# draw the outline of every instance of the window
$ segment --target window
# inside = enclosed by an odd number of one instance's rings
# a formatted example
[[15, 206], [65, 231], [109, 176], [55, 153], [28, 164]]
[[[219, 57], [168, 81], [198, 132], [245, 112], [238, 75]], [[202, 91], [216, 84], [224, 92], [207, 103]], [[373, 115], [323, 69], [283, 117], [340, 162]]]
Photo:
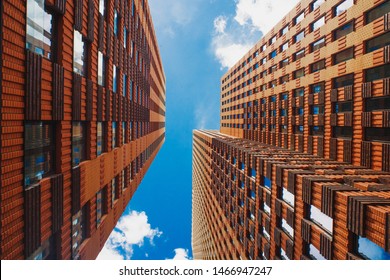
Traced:
[[55, 143], [55, 135], [54, 126], [48, 123], [40, 122], [26, 122], [24, 129], [24, 137], [25, 141], [24, 146], [24, 173], [25, 187], [38, 183], [43, 178], [48, 176], [54, 172]]
[[271, 59], [277, 56], [277, 50], [275, 50], [271, 52], [269, 56], [270, 58]]
[[299, 51], [294, 54], [294, 60], [298, 60], [304, 57], [305, 55], [305, 49], [303, 49]]
[[333, 81], [333, 88], [337, 88], [344, 87], [348, 86], [353, 85], [354, 81], [354, 74], [349, 74], [347, 75], [335, 78]]
[[30, 260], [53, 260], [57, 259], [55, 250], [56, 252], [55, 244], [53, 240], [53, 236], [51, 237], [42, 243], [42, 244], [31, 256], [26, 259]]
[[288, 131], [288, 126], [286, 125], [281, 125], [280, 128], [281, 133], [287, 133]]
[[277, 86], [277, 80], [274, 80], [269, 83], [270, 88], [273, 88]]
[[300, 41], [304, 38], [305, 34], [303, 30], [302, 32], [301, 32], [294, 36], [294, 41], [295, 43]]
[[311, 4], [311, 11], [313, 11], [319, 7], [321, 7], [319, 6], [325, 2], [325, 0], [317, 0], [315, 1]]
[[310, 65], [311, 74], [312, 73], [319, 71], [323, 69], [325, 69], [325, 59], [321, 60]]
[[354, 22], [352, 21], [336, 29], [333, 33], [333, 40], [337, 40], [341, 38], [354, 31]]
[[383, 97], [369, 98], [365, 99], [365, 111], [370, 112], [380, 110], [380, 111], [385, 110], [390, 110], [390, 98], [389, 96], [385, 96]]
[[264, 52], [265, 51], [267, 46], [266, 45], [265, 43], [261, 48], [261, 51]]
[[289, 63], [289, 59], [287, 58], [283, 60], [280, 62], [280, 68], [281, 68], [288, 65]]
[[116, 122], [112, 122], [112, 148], [113, 150], [116, 146], [117, 148], [118, 143], [117, 142], [117, 127]]
[[295, 23], [296, 24], [297, 24], [303, 20], [305, 16], [303, 11], [302, 13], [297, 16], [294, 21]]
[[83, 40], [82, 35], [81, 33], [75, 30], [74, 31], [74, 36], [73, 57], [73, 71], [78, 74], [82, 76], [86, 75], [85, 74], [84, 59], [84, 44]]
[[270, 46], [271, 45], [276, 42], [276, 36], [272, 37], [269, 41]]
[[104, 127], [104, 123], [102, 122], [97, 122], [97, 156], [101, 155], [105, 150], [104, 136], [105, 132]]
[[305, 74], [304, 68], [302, 68], [293, 72], [294, 76], [294, 79], [300, 78], [306, 75]]
[[325, 16], [324, 16], [320, 18], [316, 21], [311, 24], [311, 30], [313, 31], [319, 28], [325, 24]]
[[112, 207], [114, 207], [114, 203], [119, 197], [119, 191], [118, 176], [114, 178], [111, 180], [111, 184], [112, 200]]
[[333, 112], [336, 113], [352, 112], [353, 102], [351, 101], [346, 101], [344, 102], [338, 102], [334, 103], [333, 108]]
[[117, 82], [118, 70], [116, 66], [114, 64], [113, 67], [113, 84], [112, 89], [115, 94], [117, 91]]
[[317, 208], [315, 206], [311, 205], [310, 208], [310, 219], [315, 223], [325, 230], [331, 234], [333, 233], [333, 219], [322, 212]]
[[267, 62], [267, 58], [265, 56], [261, 61], [261, 65], [265, 64]]
[[304, 88], [297, 88], [299, 89], [294, 89], [293, 94], [294, 92], [294, 97], [299, 97], [304, 95]]
[[347, 10], [354, 5], [354, 0], [346, 0], [342, 2], [334, 8], [334, 16], [338, 16], [339, 15], [345, 11]]
[[382, 79], [390, 77], [390, 64], [384, 64], [384, 65], [366, 70], [365, 71], [365, 81], [368, 82], [374, 81], [380, 79]]
[[323, 47], [324, 45], [325, 47], [325, 38], [322, 38], [316, 41], [311, 44], [311, 50], [314, 51], [315, 51]]
[[126, 123], [124, 122], [122, 122], [122, 144], [125, 144], [126, 142], [126, 138], [127, 130]]
[[271, 215], [271, 209], [269, 205], [267, 205], [264, 201], [263, 203], [263, 210], [266, 214]]
[[51, 48], [53, 36], [52, 23], [53, 25], [52, 19], [53, 21], [52, 15], [45, 11], [45, 0], [27, 0], [27, 16], [26, 39], [26, 48], [48, 59], [52, 59]]
[[267, 70], [263, 70], [265, 71], [261, 72], [260, 77], [263, 78], [267, 75]]
[[119, 20], [117, 10], [114, 10], [114, 35], [117, 36], [118, 34], [118, 27], [119, 23], [118, 22]]
[[282, 260], [290, 260], [287, 255], [285, 251], [284, 252], [283, 248], [280, 248], [280, 255]]
[[311, 258], [317, 260], [326, 260], [322, 254], [320, 252], [314, 245], [310, 244], [309, 247], [309, 253]]
[[101, 15], [105, 15], [106, 4], [106, 0], [99, 0], [99, 12]]
[[104, 86], [105, 84], [105, 60], [103, 55], [99, 50], [98, 55], [98, 83], [100, 86]]
[[256, 176], [256, 170], [253, 168], [251, 168], [249, 174], [250, 177], [255, 178]]
[[324, 127], [322, 126], [311, 126], [309, 132], [310, 135], [323, 135], [324, 133]]
[[367, 41], [366, 41], [365, 45], [365, 49], [366, 53], [369, 53], [384, 47], [390, 45], [390, 33], [386, 33], [381, 35]]
[[88, 237], [89, 234], [88, 229], [88, 224], [89, 218], [88, 211], [89, 205], [87, 202], [87, 204], [83, 206], [82, 210], [72, 217], [72, 257], [73, 259], [77, 259], [79, 258], [78, 254], [80, 246], [84, 240]]
[[294, 134], [303, 134], [304, 130], [304, 127], [301, 125], [294, 125]]
[[277, 65], [276, 64], [272, 66], [269, 68], [269, 73], [272, 73], [276, 71], [277, 69]]
[[280, 32], [280, 34], [281, 36], [287, 33], [289, 29], [289, 27], [287, 24]]
[[282, 228], [289, 236], [293, 238], [294, 236], [294, 229], [289, 225], [285, 219], [282, 219]]
[[100, 225], [102, 216], [108, 213], [107, 212], [107, 211], [105, 206], [107, 202], [106, 201], [106, 188], [102, 189], [96, 194], [96, 219], [97, 227]]
[[354, 58], [354, 47], [352, 47], [350, 48], [345, 50], [338, 53], [333, 56], [333, 64], [335, 65], [337, 64], [348, 60]]
[[315, 94], [321, 92], [323, 92], [325, 89], [325, 83], [323, 82], [315, 84], [314, 84], [310, 86], [311, 93]]
[[324, 112], [324, 107], [321, 105], [312, 105], [311, 108], [311, 113], [312, 115], [316, 115], [323, 114]]
[[289, 75], [287, 75], [289, 74], [285, 75], [280, 78], [280, 84], [284, 84], [288, 82], [289, 80]]
[[365, 128], [365, 137], [366, 141], [374, 141], [389, 142], [390, 140], [390, 128], [384, 128], [372, 127], [369, 127]]
[[264, 186], [269, 189], [273, 188], [272, 187], [272, 183], [270, 179], [264, 176], [263, 175], [264, 181]]
[[353, 134], [353, 132], [352, 127], [346, 126], [334, 126], [336, 127], [332, 127], [333, 133], [333, 138], [352, 138]]
[[124, 27], [123, 30], [123, 45], [125, 49], [127, 46], [127, 40], [128, 36], [126, 27]]
[[390, 260], [390, 253], [385, 251], [384, 249], [373, 242], [367, 238], [366, 238], [359, 236], [357, 242], [358, 247], [357, 251], [363, 258], [373, 260]]
[[83, 161], [86, 159], [86, 128], [85, 123], [81, 122], [73, 122], [72, 125], [72, 166], [77, 166]]
[[286, 43], [285, 43], [280, 47], [280, 51], [282, 52], [288, 49], [289, 45], [287, 41]]
[[366, 22], [367, 24], [381, 17], [390, 12], [390, 2], [388, 1], [385, 2], [366, 13]]

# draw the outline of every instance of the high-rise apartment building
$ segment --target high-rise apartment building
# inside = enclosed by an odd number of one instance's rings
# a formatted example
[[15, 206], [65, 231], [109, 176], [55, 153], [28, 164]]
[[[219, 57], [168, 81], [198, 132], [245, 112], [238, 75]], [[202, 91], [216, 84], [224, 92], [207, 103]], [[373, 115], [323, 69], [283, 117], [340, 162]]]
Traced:
[[390, 41], [390, 1], [376, 0], [303, 0], [249, 51], [243, 58], [221, 78], [221, 131], [195, 131], [193, 142], [193, 257], [202, 259], [390, 259]]
[[112, 231], [165, 139], [165, 78], [147, 0], [1, 0], [0, 5], [0, 118], [1, 127], [0, 158], [1, 172], [0, 188], [1, 244], [0, 253], [1, 259], [95, 259]]

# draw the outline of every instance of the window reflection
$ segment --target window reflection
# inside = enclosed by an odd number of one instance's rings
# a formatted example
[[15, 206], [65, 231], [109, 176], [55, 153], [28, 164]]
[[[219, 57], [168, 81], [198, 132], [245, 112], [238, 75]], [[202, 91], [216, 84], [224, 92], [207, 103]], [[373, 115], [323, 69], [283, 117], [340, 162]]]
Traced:
[[82, 34], [79, 32], [75, 30], [74, 33], [74, 40], [73, 59], [73, 70], [74, 72], [83, 76], [85, 75], [84, 66], [84, 43], [82, 39]]
[[310, 219], [318, 225], [330, 233], [333, 233], [333, 219], [320, 211], [319, 209], [312, 205], [311, 204], [310, 211]]
[[72, 165], [75, 166], [79, 165], [80, 163], [86, 159], [85, 143], [86, 135], [85, 127], [84, 123], [80, 122], [73, 122], [72, 127]]

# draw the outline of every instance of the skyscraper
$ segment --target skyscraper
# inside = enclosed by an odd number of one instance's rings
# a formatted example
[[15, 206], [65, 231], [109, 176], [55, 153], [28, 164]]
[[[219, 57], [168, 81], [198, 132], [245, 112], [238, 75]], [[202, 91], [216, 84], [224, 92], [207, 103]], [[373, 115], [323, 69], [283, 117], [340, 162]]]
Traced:
[[303, 0], [289, 13], [221, 78], [221, 131], [195, 131], [193, 141], [193, 249], [195, 258], [203, 259], [390, 259], [390, 130], [389, 126], [390, 92], [390, 24], [390, 1], [319, 0], [315, 1]]
[[1, 217], [0, 253], [1, 259], [95, 259], [112, 231], [165, 139], [165, 77], [148, 4], [146, 0], [2, 0], [0, 4], [0, 61], [1, 185], [0, 213]]

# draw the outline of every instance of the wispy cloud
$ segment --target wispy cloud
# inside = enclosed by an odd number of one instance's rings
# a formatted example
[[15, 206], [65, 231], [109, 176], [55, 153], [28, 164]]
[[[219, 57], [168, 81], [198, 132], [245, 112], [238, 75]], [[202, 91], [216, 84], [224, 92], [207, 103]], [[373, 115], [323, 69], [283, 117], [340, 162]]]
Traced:
[[161, 236], [162, 232], [157, 228], [153, 229], [148, 222], [148, 218], [145, 212], [132, 211], [127, 215], [123, 216], [118, 222], [114, 230], [111, 234], [102, 250], [97, 258], [99, 260], [118, 260], [131, 259], [133, 252], [133, 247], [136, 246], [141, 247], [147, 239], [153, 246], [153, 239]]
[[236, 8], [234, 16], [218, 16], [214, 21], [214, 31], [212, 41], [212, 48], [215, 56], [223, 68], [230, 68], [260, 39], [262, 35], [267, 33], [276, 24], [300, 1], [298, 0], [236, 0]]
[[217, 127], [214, 127], [215, 123], [216, 113], [215, 108], [219, 108], [219, 104], [208, 103], [204, 102], [201, 102], [196, 105], [194, 113], [195, 115], [195, 129], [209, 129], [213, 128], [215, 129]]
[[188, 249], [178, 248], [176, 249], [174, 249], [174, 251], [175, 255], [172, 260], [190, 260], [190, 257], [188, 255]]

